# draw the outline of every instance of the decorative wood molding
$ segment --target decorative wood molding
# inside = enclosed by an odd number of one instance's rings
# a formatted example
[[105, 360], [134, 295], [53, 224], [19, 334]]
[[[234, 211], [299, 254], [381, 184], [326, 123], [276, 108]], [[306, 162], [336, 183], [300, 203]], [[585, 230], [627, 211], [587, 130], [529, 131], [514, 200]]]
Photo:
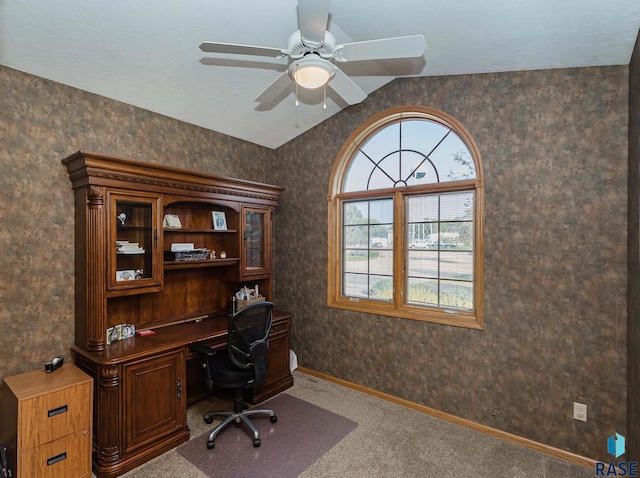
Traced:
[[61, 160], [67, 167], [74, 189], [89, 185], [100, 184], [130, 183], [177, 194], [184, 194], [190, 192], [220, 196], [230, 196], [261, 201], [267, 201], [276, 205], [284, 188], [250, 181], [202, 173], [195, 173], [187, 170], [138, 161], [112, 156], [79, 151]]
[[87, 191], [87, 195], [89, 200], [89, 206], [99, 206], [104, 204], [104, 188], [100, 187], [90, 186]]
[[563, 450], [500, 430], [428, 407], [414, 402], [381, 392], [329, 375], [299, 366], [297, 371], [364, 393], [426, 414], [503, 440], [540, 452], [544, 453], [587, 468], [595, 469], [596, 461], [592, 459]]

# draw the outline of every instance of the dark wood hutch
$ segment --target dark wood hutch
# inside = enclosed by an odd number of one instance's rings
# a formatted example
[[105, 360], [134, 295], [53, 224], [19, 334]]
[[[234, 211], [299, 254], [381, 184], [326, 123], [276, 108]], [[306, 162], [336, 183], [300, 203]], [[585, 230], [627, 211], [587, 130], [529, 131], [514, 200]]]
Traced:
[[[283, 189], [270, 185], [200, 173], [93, 153], [78, 152], [62, 160], [68, 170], [75, 196], [75, 345], [72, 349], [75, 363], [95, 379], [93, 431], [93, 467], [97, 477], [118, 476], [189, 439], [189, 430], [186, 423], [186, 406], [206, 396], [197, 355], [188, 347], [195, 342], [204, 342], [215, 348], [225, 348], [231, 297], [243, 286], [259, 287], [260, 295], [272, 300], [271, 255], [272, 217]], [[291, 314], [279, 310], [275, 315], [270, 339], [268, 380], [259, 390], [250, 390], [247, 399], [255, 404], [293, 385], [289, 367], [289, 340]], [[169, 252], [173, 243], [193, 243], [194, 247], [217, 251], [215, 257], [176, 261]], [[138, 332], [149, 328], [154, 334], [107, 343], [107, 330], [121, 324], [133, 324]], [[214, 228], [212, 211], [225, 213], [226, 229]], [[181, 228], [165, 227], [165, 215], [178, 216]]]

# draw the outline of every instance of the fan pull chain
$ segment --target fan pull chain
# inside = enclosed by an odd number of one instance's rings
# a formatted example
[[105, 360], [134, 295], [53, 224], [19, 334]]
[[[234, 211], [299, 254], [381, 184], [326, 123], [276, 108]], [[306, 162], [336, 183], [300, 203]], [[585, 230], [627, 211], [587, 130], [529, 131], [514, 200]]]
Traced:
[[323, 109], [326, 109], [326, 82], [323, 86]]
[[298, 70], [299, 66], [300, 65], [296, 64], [296, 73], [294, 76], [295, 80], [296, 90], [295, 95], [296, 93], [296, 98], [295, 105], [298, 106], [299, 106], [299, 99], [298, 92], [299, 86], [297, 80], [298, 74]]

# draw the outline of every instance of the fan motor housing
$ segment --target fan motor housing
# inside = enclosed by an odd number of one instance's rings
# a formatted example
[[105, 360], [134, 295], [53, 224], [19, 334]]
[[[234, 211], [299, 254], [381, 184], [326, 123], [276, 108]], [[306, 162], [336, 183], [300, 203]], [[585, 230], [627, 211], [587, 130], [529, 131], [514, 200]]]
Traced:
[[310, 53], [316, 53], [321, 57], [327, 59], [333, 57], [333, 52], [335, 48], [335, 37], [330, 32], [326, 31], [323, 43], [319, 46], [315, 46], [309, 43], [305, 43], [301, 35], [301, 32], [298, 30], [291, 35], [288, 40], [288, 50], [292, 59], [299, 59]]

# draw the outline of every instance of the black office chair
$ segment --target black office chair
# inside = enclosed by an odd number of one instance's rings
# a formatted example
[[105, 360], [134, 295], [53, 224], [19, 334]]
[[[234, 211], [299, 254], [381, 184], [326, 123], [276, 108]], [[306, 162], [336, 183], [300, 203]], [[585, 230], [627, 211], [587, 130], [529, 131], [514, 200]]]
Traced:
[[225, 411], [210, 411], [205, 414], [204, 419], [206, 423], [212, 423], [214, 416], [220, 415], [227, 417], [211, 431], [208, 437], [207, 448], [213, 449], [215, 439], [219, 432], [232, 422], [238, 427], [244, 422], [252, 432], [254, 448], [260, 446], [259, 432], [248, 417], [254, 415], [269, 415], [271, 423], [277, 423], [277, 418], [273, 410], [259, 409], [247, 409], [243, 396], [243, 390], [248, 386], [259, 387], [265, 380], [268, 367], [267, 355], [269, 334], [272, 322], [273, 306], [272, 302], [263, 301], [252, 304], [236, 312], [229, 321], [227, 353], [218, 352], [203, 344], [193, 344], [192, 349], [203, 354], [206, 388], [213, 391], [214, 386], [235, 391], [233, 412]]

